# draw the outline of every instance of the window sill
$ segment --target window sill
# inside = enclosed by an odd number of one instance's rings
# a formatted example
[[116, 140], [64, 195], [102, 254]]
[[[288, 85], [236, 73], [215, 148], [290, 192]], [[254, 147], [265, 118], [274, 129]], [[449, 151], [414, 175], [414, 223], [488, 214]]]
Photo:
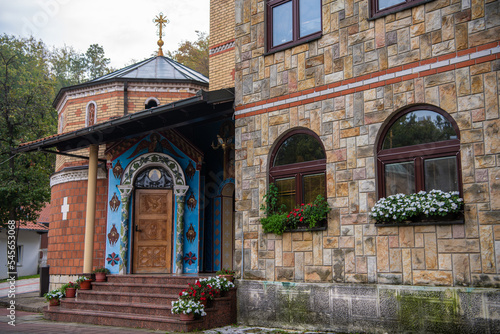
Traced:
[[440, 225], [445, 225], [464, 224], [464, 215], [463, 211], [456, 213], [448, 214], [445, 216], [432, 216], [428, 217], [424, 215], [420, 215], [412, 218], [411, 220], [407, 220], [402, 222], [396, 222], [390, 221], [382, 223], [377, 222], [375, 225], [376, 227], [415, 226]]
[[304, 44], [320, 39], [322, 36], [322, 30], [321, 32], [313, 34], [312, 35], [299, 40], [290, 42], [273, 48], [269, 48], [267, 52], [264, 53], [264, 56], [266, 56], [291, 48]]

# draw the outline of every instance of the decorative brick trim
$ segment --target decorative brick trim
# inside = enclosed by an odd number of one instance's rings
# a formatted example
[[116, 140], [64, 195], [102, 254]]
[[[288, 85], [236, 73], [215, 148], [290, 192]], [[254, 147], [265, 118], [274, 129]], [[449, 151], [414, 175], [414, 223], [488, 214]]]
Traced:
[[[88, 179], [88, 172], [87, 168], [82, 170], [70, 171], [62, 171], [55, 174], [51, 176], [50, 183], [50, 187], [60, 184], [70, 182], [80, 181]], [[97, 173], [97, 179], [106, 179], [107, 175], [105, 171], [101, 168], [98, 168]]]
[[210, 57], [229, 51], [235, 48], [235, 41], [234, 39], [232, 40], [212, 46], [209, 50], [209, 57]]
[[444, 72], [496, 59], [500, 59], [500, 49], [499, 42], [494, 42], [486, 45], [487, 49], [483, 46], [475, 47], [470, 49], [428, 59], [401, 66], [397, 66], [393, 68], [321, 86], [311, 89], [240, 106], [235, 108], [235, 119], [266, 113], [277, 110], [310, 103], [345, 95], [416, 78]]

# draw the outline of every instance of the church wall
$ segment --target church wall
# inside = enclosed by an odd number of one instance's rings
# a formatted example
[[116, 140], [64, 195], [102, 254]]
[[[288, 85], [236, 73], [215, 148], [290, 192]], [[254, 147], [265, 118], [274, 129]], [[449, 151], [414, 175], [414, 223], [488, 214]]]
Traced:
[[[51, 221], [48, 236], [48, 247], [47, 262], [50, 267], [50, 275], [78, 275], [83, 273], [83, 253], [85, 230], [87, 187], [87, 180], [81, 180], [79, 181], [71, 181], [54, 185], [51, 190], [52, 191], [51, 208]], [[106, 202], [107, 194], [107, 179], [98, 179], [97, 184], [94, 247], [93, 264], [94, 268], [104, 266], [105, 237], [106, 215], [107, 206]], [[64, 211], [68, 213], [63, 217]], [[65, 209], [64, 204], [69, 206]]]
[[234, 18], [235, 2], [230, 0], [210, 0], [210, 34], [209, 57], [209, 66], [210, 90], [216, 90], [226, 88], [234, 87], [234, 40], [235, 36], [234, 27]]
[[[500, 68], [498, 36], [500, 21], [493, 13], [498, 9], [498, 2], [478, 1], [471, 7], [467, 1], [434, 1], [374, 20], [367, 20], [368, 1], [323, 1], [323, 35], [320, 39], [264, 56], [264, 1], [237, 0], [236, 27], [236, 219], [244, 249], [243, 260], [236, 263], [237, 267], [243, 266], [243, 278], [276, 281], [309, 282], [363, 283], [447, 286], [500, 286], [500, 204], [498, 197], [500, 166], [500, 141], [496, 133], [500, 127], [498, 77]], [[438, 106], [452, 116], [460, 130], [463, 195], [465, 203], [465, 224], [442, 226], [377, 227], [368, 214], [378, 198], [375, 147], [381, 128], [398, 110], [417, 103]], [[259, 220], [265, 214], [259, 210], [268, 187], [268, 163], [270, 153], [278, 138], [288, 130], [301, 127], [309, 129], [318, 135], [326, 151], [327, 198], [331, 207], [326, 231], [312, 232], [287, 232], [280, 236], [264, 233]]]
[[[144, 141], [151, 141], [150, 135], [139, 140], [135, 139], [132, 146], [125, 144], [126, 149], [121, 152], [112, 152], [113, 157], [109, 171], [109, 191], [107, 195], [108, 209], [107, 207], [106, 248], [105, 256], [106, 266], [113, 274], [118, 274], [123, 263], [124, 252], [121, 243], [123, 212], [123, 200], [117, 187], [122, 181], [123, 173], [119, 174], [115, 172], [118, 163], [124, 171], [128, 165], [135, 159], [150, 152], [145, 148], [141, 150], [136, 148]], [[198, 272], [200, 221], [200, 201], [199, 197], [200, 185], [200, 170], [194, 170], [192, 175], [186, 171], [189, 165], [196, 168], [196, 162], [189, 157], [170, 141], [170, 146], [174, 152], [162, 147], [162, 152], [168, 155], [178, 163], [184, 172], [186, 183], [189, 187], [185, 197], [184, 210], [184, 227], [183, 236], [184, 240], [183, 253], [183, 268], [185, 273], [193, 273]], [[175, 272], [175, 263], [177, 228], [176, 224], [178, 213], [176, 204], [174, 199], [174, 212], [172, 234], [173, 245], [172, 252], [172, 272]], [[132, 231], [132, 224], [134, 217], [134, 196], [132, 193], [129, 203], [129, 216], [125, 223], [129, 231]], [[126, 272], [131, 272], [132, 253], [129, 246], [127, 252], [127, 265]], [[186, 234], [192, 225], [196, 234], [193, 239], [189, 239]], [[111, 201], [115, 195], [120, 202], [118, 206], [112, 208]], [[114, 240], [111, 236], [114, 229], [120, 236], [120, 240]], [[194, 207], [187, 204], [191, 195], [195, 201]], [[133, 233], [129, 233], [129, 240], [133, 239]], [[160, 139], [166, 139], [162, 135]], [[156, 147], [155, 152], [159, 151]]]

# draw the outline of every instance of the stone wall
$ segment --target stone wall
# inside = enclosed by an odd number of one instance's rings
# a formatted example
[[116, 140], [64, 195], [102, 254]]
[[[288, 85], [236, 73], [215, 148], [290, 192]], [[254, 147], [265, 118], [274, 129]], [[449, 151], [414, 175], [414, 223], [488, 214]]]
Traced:
[[[264, 41], [264, 1], [241, 0], [236, 2], [236, 237], [236, 267], [243, 268], [243, 278], [273, 281], [361, 283], [461, 286], [500, 286], [500, 162], [498, 72], [500, 68], [500, 25], [498, 1], [465, 1], [438, 0], [374, 20], [368, 20], [368, 1], [338, 0], [323, 0], [323, 36], [318, 40], [266, 55]], [[382, 127], [397, 111], [415, 104], [426, 104], [440, 107], [452, 116], [460, 130], [463, 195], [465, 203], [465, 224], [444, 226], [376, 227], [368, 214], [377, 199], [376, 162], [375, 146]], [[326, 231], [285, 233], [281, 236], [263, 233], [259, 218], [264, 216], [259, 209], [268, 187], [268, 171], [269, 155], [277, 140], [290, 130], [301, 127], [314, 131], [321, 139], [326, 151], [327, 197], [332, 208]]]
[[500, 329], [500, 299], [496, 289], [476, 289], [427, 287], [412, 287], [393, 285], [323, 284], [266, 282], [239, 280], [237, 284], [238, 288], [238, 323], [250, 326], [261, 326], [320, 331], [376, 333], [498, 333]]

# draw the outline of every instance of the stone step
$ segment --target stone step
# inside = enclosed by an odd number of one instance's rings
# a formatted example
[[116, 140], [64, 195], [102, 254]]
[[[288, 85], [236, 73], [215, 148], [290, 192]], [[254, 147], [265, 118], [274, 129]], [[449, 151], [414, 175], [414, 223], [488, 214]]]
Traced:
[[177, 318], [160, 316], [152, 317], [148, 315], [131, 314], [127, 313], [114, 312], [90, 310], [83, 310], [65, 309], [61, 306], [52, 307], [48, 306], [44, 310], [44, 314], [45, 318], [53, 321], [72, 322], [121, 327], [142, 328], [156, 330], [182, 332], [187, 332], [204, 329], [203, 328], [205, 322], [204, 317], [198, 320], [190, 321], [181, 321]]
[[[142, 275], [107, 275], [107, 282], [112, 283], [118, 283], [151, 284], [176, 284], [183, 285], [187, 286], [188, 283], [194, 283], [201, 275], [188, 275], [178, 276], [174, 274], [170, 274]], [[207, 278], [211, 275], [206, 275]]]
[[78, 290], [77, 294], [77, 298], [80, 300], [108, 301], [112, 302], [135, 303], [155, 304], [160, 305], [171, 305], [171, 301], [178, 299], [178, 294], [157, 294], [141, 293], [125, 292], [105, 291], [83, 290]]
[[126, 292], [130, 292], [152, 294], [173, 294], [178, 295], [181, 291], [187, 287], [187, 285], [177, 284], [173, 284], [167, 283], [167, 284], [125, 283], [103, 282], [92, 282], [92, 291], [103, 291]]
[[81, 310], [105, 312], [116, 312], [124, 314], [135, 314], [166, 317], [172, 318], [172, 317], [176, 318], [179, 316], [171, 314], [171, 305], [146, 304], [142, 303], [134, 303], [134, 304], [110, 301], [83, 300], [76, 298], [64, 298], [61, 302], [61, 309]]

